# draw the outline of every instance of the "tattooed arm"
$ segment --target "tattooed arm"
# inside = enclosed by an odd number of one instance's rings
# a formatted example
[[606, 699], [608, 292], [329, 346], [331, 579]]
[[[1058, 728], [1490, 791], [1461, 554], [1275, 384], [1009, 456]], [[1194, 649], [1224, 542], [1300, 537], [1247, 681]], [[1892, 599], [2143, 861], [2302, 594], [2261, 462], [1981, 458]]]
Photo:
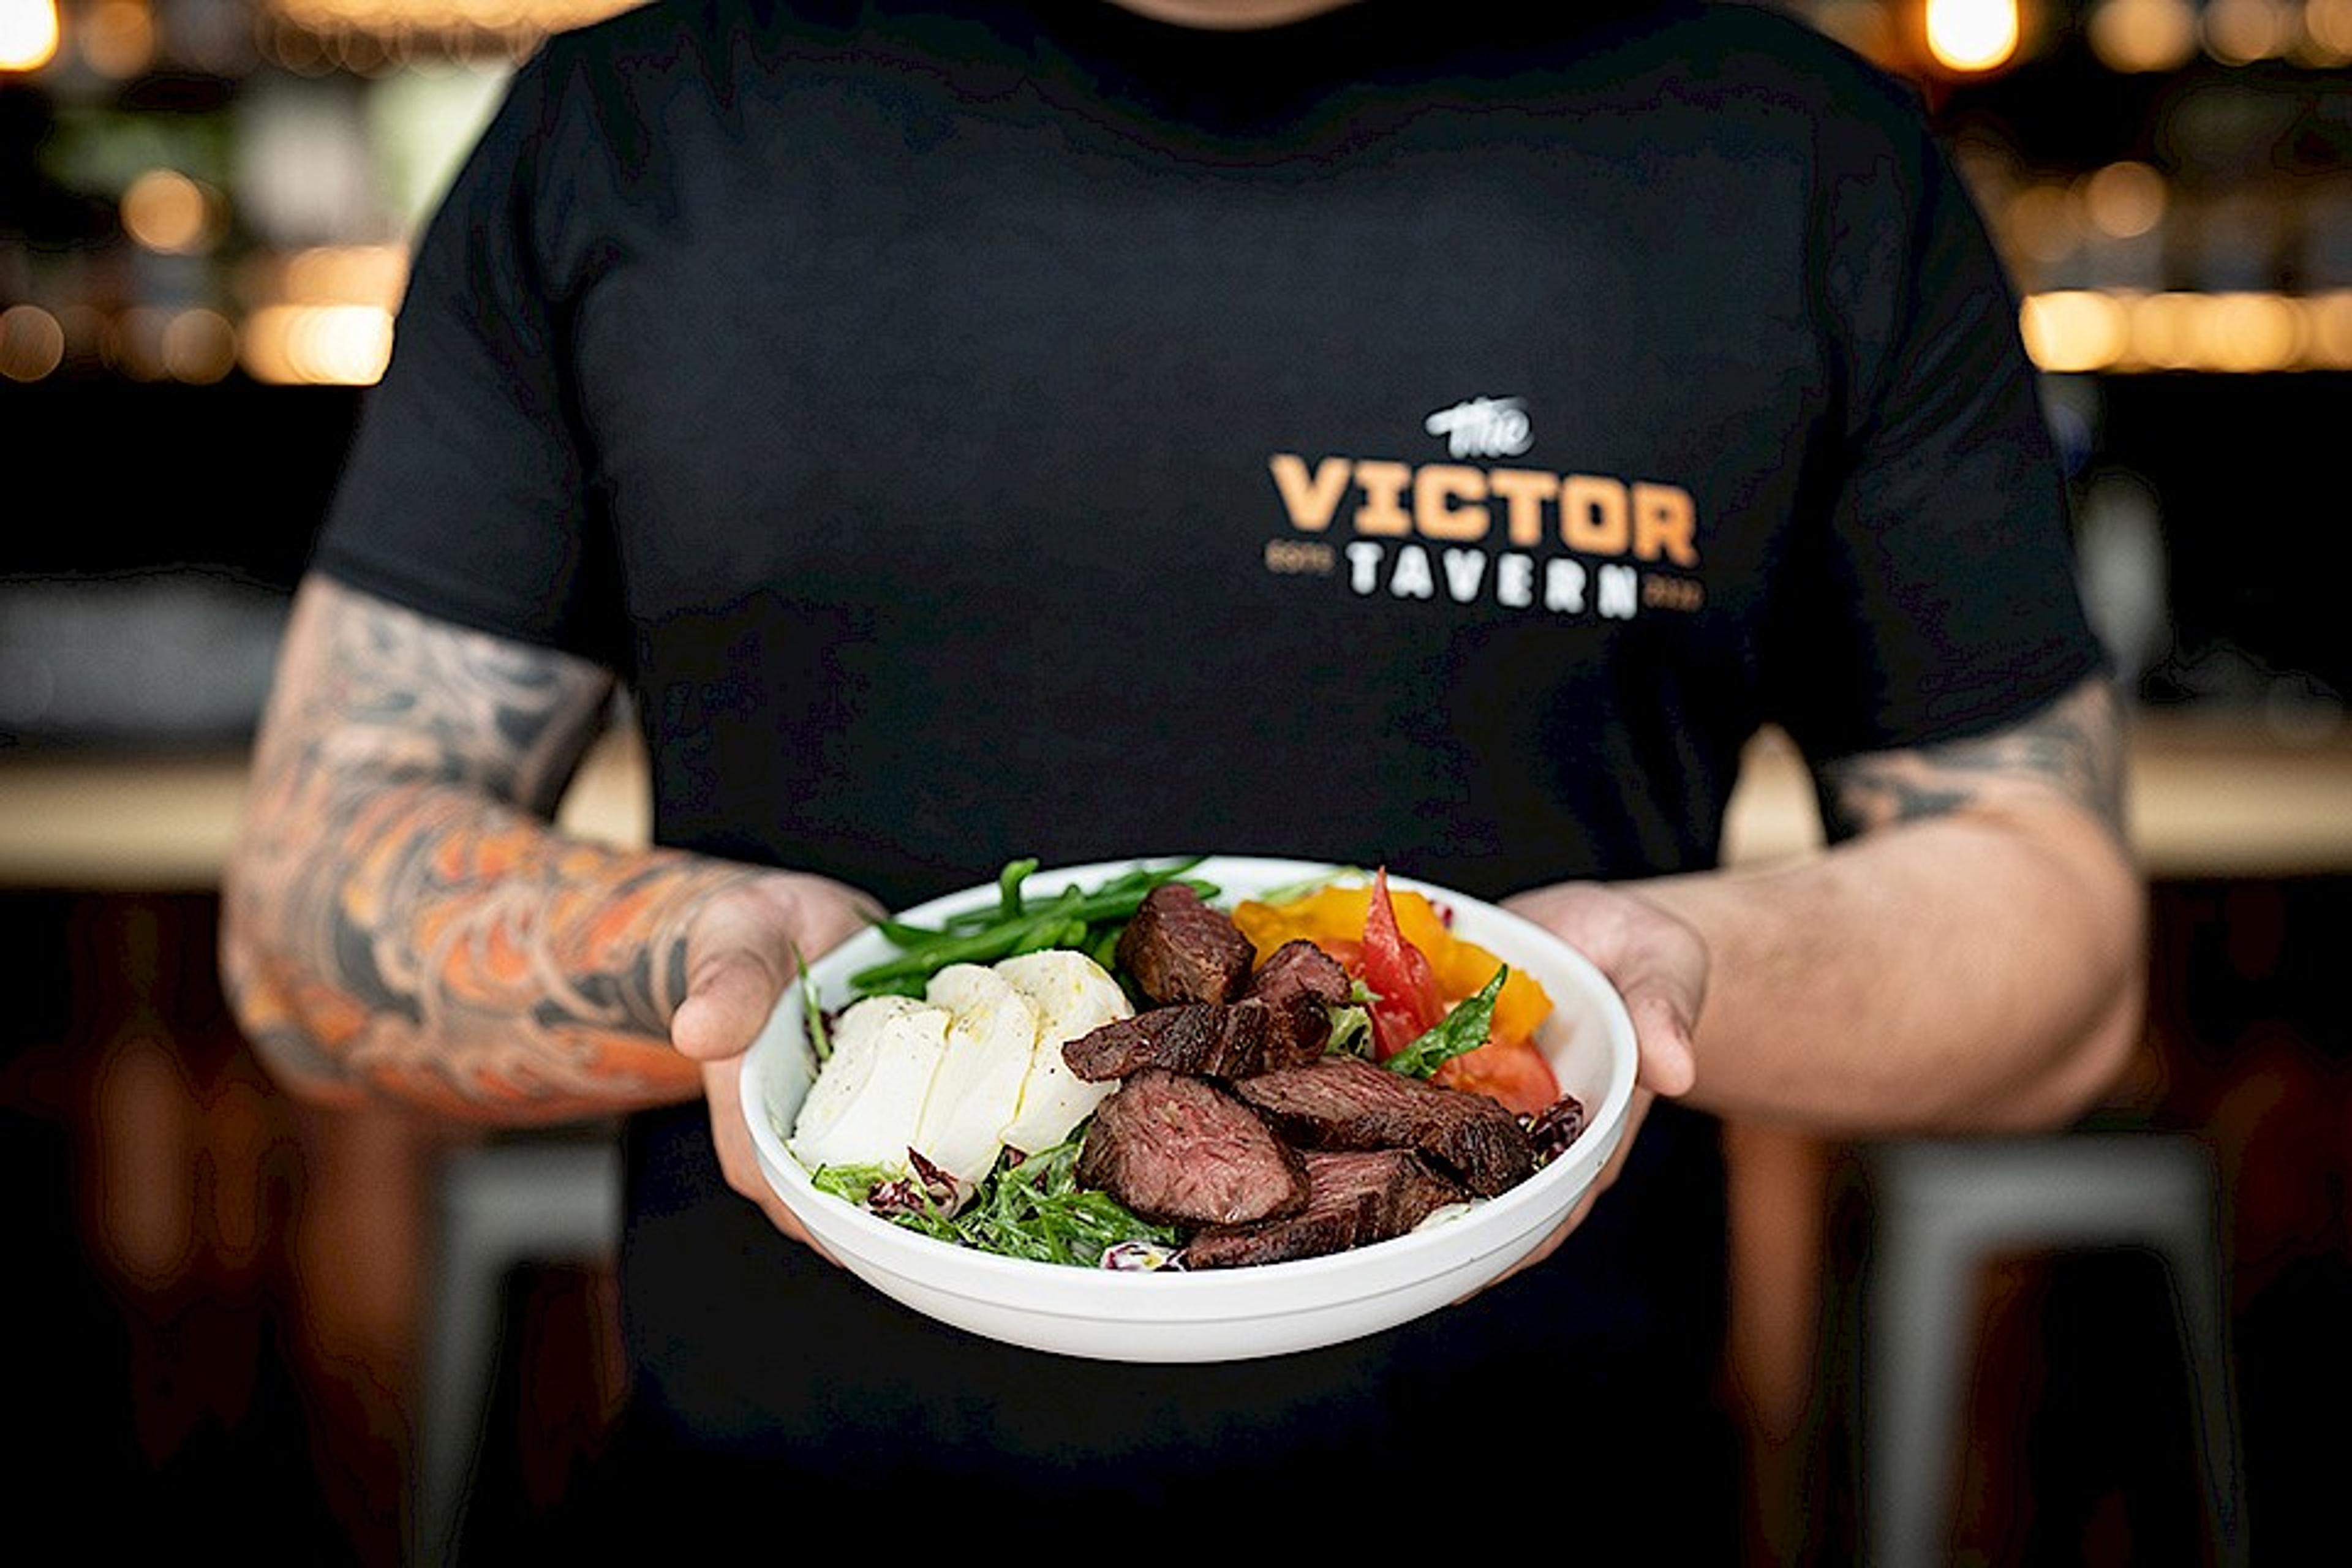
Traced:
[[1518, 900], [1520, 909], [1640, 973], [1629, 994], [1644, 1026], [1645, 1082], [1727, 1114], [1846, 1134], [2021, 1128], [2055, 1123], [2077, 1112], [2114, 1077], [2138, 1036], [2143, 987], [2143, 889], [2123, 839], [2120, 719], [2112, 691], [2094, 679], [2010, 730], [1968, 741], [1843, 760], [1817, 771], [1832, 848], [1791, 866], [1664, 879], [1621, 889], [1547, 889]]
[[476, 1121], [546, 1121], [689, 1098], [732, 1096], [734, 1067], [789, 977], [793, 948], [814, 956], [858, 928], [865, 903], [837, 883], [663, 851], [612, 849], [560, 835], [546, 821], [611, 696], [611, 677], [577, 658], [438, 623], [318, 577], [299, 595], [257, 753], [247, 816], [225, 889], [224, 972], [247, 1034], [289, 1085], [331, 1100], [382, 1096]]

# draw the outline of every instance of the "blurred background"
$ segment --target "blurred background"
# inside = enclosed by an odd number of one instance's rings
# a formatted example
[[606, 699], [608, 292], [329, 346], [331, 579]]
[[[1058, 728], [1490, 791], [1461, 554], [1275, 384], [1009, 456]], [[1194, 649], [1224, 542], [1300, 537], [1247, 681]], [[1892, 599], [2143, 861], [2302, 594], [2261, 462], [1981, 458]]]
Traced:
[[[278, 1096], [228, 1020], [214, 970], [215, 886], [285, 607], [366, 389], [385, 364], [410, 240], [514, 68], [549, 32], [620, 7], [610, 0], [0, 0], [0, 968], [16, 981], [0, 1023], [0, 1146], [25, 1244], [2, 1314], [30, 1369], [18, 1496], [61, 1511], [100, 1553], [207, 1542], [262, 1561], [396, 1563], [411, 1552], [425, 1374], [446, 1323], [431, 1309], [457, 1137], [390, 1112], [321, 1113]], [[2352, 1470], [2352, 1256], [2345, 1224], [2352, 1099], [2341, 955], [2352, 921], [2352, 645], [2344, 602], [2352, 430], [2352, 0], [1791, 0], [1786, 8], [1915, 82], [1982, 205], [2022, 296], [2022, 324], [2074, 489], [2086, 595], [2137, 712], [2136, 831], [2154, 880], [2155, 993], [2144, 1059], [2095, 1123], [2188, 1136], [2216, 1169], [2245, 1505], [2259, 1539], [2284, 1552], [2340, 1536], [2334, 1491]], [[1963, 1409], [1943, 1459], [1952, 1561], [2201, 1562], [2190, 1414], [2159, 1268], [2129, 1247], [2023, 1248], [1977, 1271]], [[1738, 1297], [1724, 1388], [1750, 1427], [1756, 1561], [1851, 1561], [1859, 1527], [1855, 1277], [1876, 1237], [1869, 1152], [1735, 1130]], [[568, 1241], [506, 1273], [491, 1302], [501, 1353], [480, 1394], [478, 1508], [527, 1520], [594, 1449], [622, 1396], [608, 1258]], [[1748, 856], [1801, 851], [1811, 829], [1804, 787], [1771, 744], [1759, 745], [1734, 842]], [[583, 832], [642, 834], [643, 799], [625, 739], [612, 740], [570, 809]]]

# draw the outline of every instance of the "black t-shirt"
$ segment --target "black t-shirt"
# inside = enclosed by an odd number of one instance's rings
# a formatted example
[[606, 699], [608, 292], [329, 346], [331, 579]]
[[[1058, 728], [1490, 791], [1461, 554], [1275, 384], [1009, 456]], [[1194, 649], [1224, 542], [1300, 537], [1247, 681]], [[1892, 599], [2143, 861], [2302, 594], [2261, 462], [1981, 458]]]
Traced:
[[[1935, 742], [2013, 721], [2096, 667], [2070, 577], [2063, 501], [2005, 290], [1977, 219], [1901, 91], [1826, 41], [1752, 7], [1356, 5], [1272, 31], [1191, 32], [1095, 0], [782, 5], [709, 0], [649, 8], [553, 41], [527, 68], [422, 245], [389, 374], [373, 399], [318, 564], [340, 579], [443, 618], [610, 662], [636, 690], [665, 844], [834, 874], [898, 905], [984, 879], [1018, 855], [1060, 863], [1202, 850], [1378, 863], [1486, 897], [1571, 877], [1632, 877], [1712, 865], [1742, 742], [1769, 720], [1823, 756]], [[726, 1489], [872, 1488], [994, 1508], [1008, 1488], [1149, 1501], [1202, 1497], [1251, 1474], [1360, 1479], [1373, 1461], [1457, 1467], [1501, 1498], [1696, 1491], [1684, 1523], [1718, 1520], [1728, 1480], [1707, 1411], [1722, 1324], [1720, 1172], [1704, 1118], [1654, 1116], [1625, 1180], [1554, 1260], [1465, 1307], [1351, 1347], [1225, 1368], [1118, 1368], [1019, 1352], [929, 1325], [782, 1242], [719, 1184], [698, 1110], [636, 1121], [625, 1281], [640, 1416]]]

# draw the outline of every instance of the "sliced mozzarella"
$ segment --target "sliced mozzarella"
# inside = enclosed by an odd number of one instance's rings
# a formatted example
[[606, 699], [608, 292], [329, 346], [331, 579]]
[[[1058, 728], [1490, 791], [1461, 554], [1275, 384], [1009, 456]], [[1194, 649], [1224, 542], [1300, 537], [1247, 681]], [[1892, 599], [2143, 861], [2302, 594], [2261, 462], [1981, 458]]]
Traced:
[[952, 964], [934, 974], [927, 988], [927, 1001], [951, 1013], [944, 1051], [925, 1100], [914, 1146], [928, 1159], [965, 1183], [978, 1184], [993, 1166], [1003, 1148], [1003, 1132], [1019, 1110], [1037, 1033], [1037, 1014], [1024, 996], [990, 969], [976, 964]]
[[1004, 960], [994, 965], [995, 972], [1029, 1000], [1038, 1015], [1039, 1026], [1019, 1112], [1003, 1131], [1003, 1142], [1024, 1152], [1034, 1152], [1059, 1143], [1118, 1087], [1116, 1081], [1088, 1082], [1071, 1073], [1063, 1057], [1063, 1045], [1103, 1025], [1132, 1015], [1132, 1006], [1115, 977], [1085, 953], [1070, 950], [1048, 950]]
[[833, 1052], [803, 1101], [788, 1146], [797, 1160], [813, 1171], [822, 1166], [880, 1165], [901, 1172], [908, 1166], [908, 1149], [915, 1144], [923, 1106], [945, 1049], [950, 1017], [949, 1010], [905, 996], [870, 996], [842, 1012], [832, 1031]]

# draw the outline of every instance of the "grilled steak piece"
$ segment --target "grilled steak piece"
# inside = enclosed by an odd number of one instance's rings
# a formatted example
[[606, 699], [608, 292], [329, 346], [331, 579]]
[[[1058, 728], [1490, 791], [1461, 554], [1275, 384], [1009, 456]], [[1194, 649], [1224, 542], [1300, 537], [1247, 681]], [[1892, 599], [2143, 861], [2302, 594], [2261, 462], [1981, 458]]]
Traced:
[[1305, 1156], [1311, 1191], [1307, 1208], [1298, 1214], [1248, 1225], [1209, 1226], [1193, 1235], [1181, 1255], [1186, 1268], [1226, 1268], [1288, 1260], [1341, 1251], [1403, 1235], [1443, 1205], [1466, 1200], [1467, 1193], [1409, 1149], [1359, 1152], [1312, 1152]]
[[1255, 956], [1254, 946], [1225, 914], [1207, 906], [1189, 886], [1170, 882], [1150, 891], [1121, 934], [1115, 955], [1150, 1001], [1164, 1005], [1186, 1003], [1223, 1003], [1239, 996], [1247, 983]]
[[1097, 1110], [1080, 1152], [1075, 1174], [1081, 1184], [1103, 1190], [1145, 1218], [1186, 1225], [1235, 1225], [1297, 1212], [1306, 1205], [1310, 1189], [1302, 1155], [1281, 1142], [1256, 1111], [1206, 1079], [1147, 1068], [1129, 1078]]
[[1494, 1196], [1524, 1180], [1535, 1168], [1533, 1144], [1513, 1112], [1487, 1096], [1446, 1089], [1395, 1073], [1356, 1058], [1339, 1056], [1305, 1066], [1268, 1072], [1235, 1082], [1234, 1090], [1267, 1115], [1285, 1138], [1304, 1149], [1416, 1149], [1480, 1195]]
[[1273, 1027], [1265, 1054], [1266, 1068], [1309, 1063], [1321, 1055], [1330, 1037], [1329, 1008], [1345, 1005], [1352, 995], [1352, 984], [1344, 968], [1319, 947], [1307, 941], [1297, 940], [1283, 944], [1259, 967], [1249, 982], [1246, 996], [1265, 1001], [1274, 1011]]
[[1148, 1067], [1230, 1079], [1264, 1070], [1278, 1016], [1265, 1002], [1246, 999], [1226, 1005], [1195, 1003], [1156, 1008], [1104, 1025], [1063, 1045], [1064, 1060], [1076, 1077], [1090, 1082], [1123, 1078]]

